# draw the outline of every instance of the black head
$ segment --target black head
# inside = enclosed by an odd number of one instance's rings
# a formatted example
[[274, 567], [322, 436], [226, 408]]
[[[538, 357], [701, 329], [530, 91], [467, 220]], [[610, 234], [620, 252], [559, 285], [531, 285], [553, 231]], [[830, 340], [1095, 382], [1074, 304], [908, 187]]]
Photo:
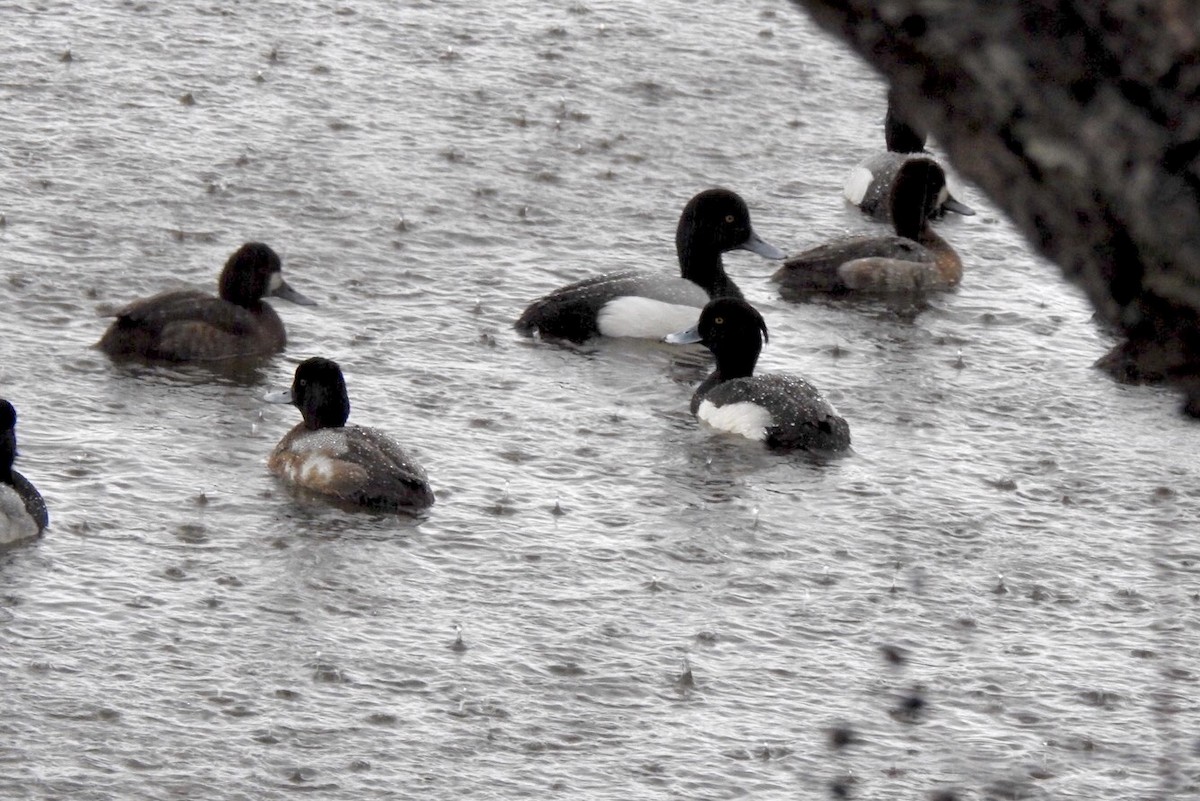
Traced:
[[724, 252], [743, 246], [753, 232], [748, 207], [740, 196], [730, 190], [714, 188], [699, 193], [690, 200], [682, 212], [677, 232], [687, 231], [693, 236], [702, 236], [706, 242], [717, 247], [719, 251]]
[[[727, 189], [715, 188], [700, 192], [689, 201], [681, 214], [676, 233], [677, 252], [683, 277], [698, 283], [715, 297], [724, 294], [741, 295], [724, 274], [720, 257], [722, 253], [737, 249], [749, 250], [769, 259], [781, 259], [785, 257], [784, 252], [761, 239], [753, 230], [747, 205], [739, 195]], [[727, 284], [733, 288], [727, 294], [724, 290]]]
[[897, 235], [916, 240], [929, 218], [941, 204], [946, 190], [946, 177], [943, 169], [933, 159], [916, 157], [908, 159], [897, 172], [894, 178], [889, 198], [892, 221]]
[[11, 403], [5, 399], [0, 399], [0, 432], [14, 429], [16, 424], [17, 418], [15, 409]]
[[885, 139], [888, 151], [900, 153], [919, 153], [924, 151], [926, 142], [926, 133], [914, 126], [904, 119], [899, 110], [893, 93], [889, 93], [887, 113], [885, 119]]
[[281, 274], [281, 260], [275, 251], [266, 244], [254, 242], [244, 244], [229, 257], [219, 278], [219, 294], [222, 299], [240, 305], [249, 305], [268, 295], [271, 289], [272, 276]]
[[[709, 247], [715, 247], [720, 253], [744, 248], [768, 257], [773, 257], [757, 249], [763, 242], [754, 234], [747, 205], [737, 193], [723, 188], [713, 188], [701, 192], [693, 197], [683, 209], [677, 230], [677, 246], [682, 246], [682, 238], [700, 239]], [[776, 250], [771, 246], [767, 246], [767, 250]]]
[[9, 401], [0, 398], [0, 481], [11, 483], [11, 475], [12, 465], [16, 455], [16, 445], [15, 428], [17, 416], [14, 408]]
[[291, 389], [292, 403], [301, 411], [305, 426], [310, 429], [330, 428], [344, 426], [349, 416], [350, 404], [342, 371], [335, 361], [319, 357], [314, 357], [306, 360], [297, 367]]
[[721, 298], [708, 303], [702, 311], [697, 326], [700, 340], [716, 357], [718, 371], [724, 379], [752, 375], [764, 341], [769, 341], [768, 331], [764, 320], [757, 310], [744, 300], [733, 298]]

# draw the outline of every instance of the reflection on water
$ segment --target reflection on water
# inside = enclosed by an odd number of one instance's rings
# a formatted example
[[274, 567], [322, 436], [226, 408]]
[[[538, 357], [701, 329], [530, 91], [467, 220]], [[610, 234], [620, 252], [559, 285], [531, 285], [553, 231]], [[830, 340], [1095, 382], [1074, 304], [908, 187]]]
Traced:
[[[1088, 367], [1112, 343], [1078, 293], [1062, 284], [970, 186], [961, 199], [981, 213], [938, 223], [967, 264], [962, 287], [919, 304], [785, 301], [756, 256], [729, 253], [725, 265], [771, 327], [760, 369], [808, 377], [851, 423], [855, 454], [828, 463], [777, 453], [702, 428], [687, 411], [690, 395], [711, 366], [707, 353], [654, 343], [594, 342], [577, 349], [517, 337], [510, 324], [528, 301], [571, 280], [630, 266], [676, 274], [673, 232], [681, 205], [704, 186], [729, 186], [746, 198], [761, 236], [795, 252], [845, 233], [881, 232], [839, 200], [844, 171], [878, 148], [885, 89], [789, 5], [527, 4], [498, 11], [458, 2], [332, 5], [269, 1], [240, 7], [186, 3], [10, 9], [0, 201], [0, 393], [22, 409], [20, 469], [46, 496], [54, 523], [44, 540], [0, 554], [0, 795], [6, 798], [282, 797], [303, 789], [334, 796], [820, 797], [824, 794], [1048, 798], [1185, 796], [1197, 780], [1190, 687], [1195, 669], [1196, 432], [1166, 392], [1115, 385]], [[290, 338], [286, 354], [257, 364], [206, 368], [113, 364], [91, 348], [107, 323], [97, 312], [177, 283], [207, 288], [230, 250], [245, 240], [268, 241], [319, 308], [281, 311]], [[354, 422], [388, 430], [427, 468], [439, 501], [423, 518], [352, 513], [294, 495], [266, 473], [265, 458], [296, 417], [260, 399], [314, 354], [338, 360], [352, 388]]]

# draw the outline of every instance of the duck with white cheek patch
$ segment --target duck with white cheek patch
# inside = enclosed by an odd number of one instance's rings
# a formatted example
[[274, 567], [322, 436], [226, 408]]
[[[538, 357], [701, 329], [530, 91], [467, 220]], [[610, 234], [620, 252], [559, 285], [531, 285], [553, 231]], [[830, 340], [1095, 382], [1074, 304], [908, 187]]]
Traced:
[[347, 504], [384, 511], [413, 512], [427, 508], [434, 503], [434, 496], [424, 471], [394, 439], [376, 429], [346, 424], [351, 409], [341, 368], [332, 360], [315, 357], [302, 362], [296, 369], [291, 389], [266, 395], [269, 402], [294, 404], [301, 412], [303, 420], [284, 436], [268, 459], [268, 469], [289, 484]]
[[675, 344], [703, 343], [716, 358], [715, 371], [697, 387], [691, 401], [691, 411], [700, 420], [714, 428], [766, 443], [773, 448], [802, 449], [823, 453], [837, 453], [849, 450], [851, 441], [848, 424], [810, 383], [800, 378], [776, 374], [753, 374], [763, 342], [768, 336], [766, 324], [757, 310], [741, 299], [725, 298], [712, 301], [702, 311], [697, 326], [665, 337], [666, 341]]

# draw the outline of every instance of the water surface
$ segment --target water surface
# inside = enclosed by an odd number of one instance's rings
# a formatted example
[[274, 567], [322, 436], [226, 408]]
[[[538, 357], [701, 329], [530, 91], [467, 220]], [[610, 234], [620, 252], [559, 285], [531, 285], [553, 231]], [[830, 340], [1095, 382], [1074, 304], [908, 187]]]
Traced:
[[[47, 497], [53, 522], [44, 540], [0, 554], [0, 797], [280, 799], [308, 790], [324, 798], [719, 798], [922, 797], [944, 788], [981, 798], [1180, 798], [1197, 784], [1197, 431], [1164, 390], [1116, 386], [1088, 366], [1110, 345], [1081, 296], [1040, 259], [972, 186], [958, 196], [981, 213], [940, 225], [968, 267], [962, 287], [913, 314], [877, 305], [786, 304], [766, 278], [776, 266], [743, 252], [725, 261], [772, 331], [760, 368], [802, 374], [822, 388], [852, 425], [855, 455], [829, 464], [775, 453], [698, 428], [686, 404], [707, 363], [699, 352], [609, 341], [576, 350], [518, 338], [510, 324], [529, 300], [569, 280], [632, 265], [672, 273], [677, 213], [696, 190], [722, 184], [743, 193], [762, 237], [793, 250], [848, 232], [879, 230], [839, 201], [844, 172], [882, 146], [883, 84], [786, 2], [631, 3], [306, 2], [81, 4], [46, 1], [4, 7], [8, 45], [0, 51], [0, 392], [20, 410], [21, 469]], [[255, 238], [280, 251], [289, 281], [321, 306], [277, 305], [292, 337], [287, 354], [237, 375], [114, 365], [90, 348], [105, 328], [99, 312], [171, 286], [212, 287], [228, 253]], [[312, 354], [338, 359], [346, 371], [356, 422], [386, 429], [420, 456], [439, 494], [431, 514], [418, 520], [345, 512], [293, 496], [265, 472], [265, 456], [299, 415], [259, 400]], [[850, 745], [835, 749], [830, 730], [849, 731]]]

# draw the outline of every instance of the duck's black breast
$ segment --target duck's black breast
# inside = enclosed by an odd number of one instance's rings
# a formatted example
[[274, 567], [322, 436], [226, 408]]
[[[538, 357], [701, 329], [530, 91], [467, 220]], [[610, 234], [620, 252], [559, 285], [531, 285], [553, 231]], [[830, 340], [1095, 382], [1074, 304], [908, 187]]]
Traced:
[[[601, 312], [607, 305], [620, 298], [639, 297], [666, 304], [694, 307], [698, 310], [708, 301], [708, 294], [696, 284], [678, 277], [658, 277], [634, 269], [590, 278], [563, 287], [530, 304], [514, 325], [520, 331], [530, 335], [535, 329], [544, 337], [562, 339], [578, 343], [601, 333]], [[661, 336], [671, 332], [674, 321], [664, 323]]]
[[199, 291], [185, 290], [165, 293], [131, 303], [117, 313], [117, 318], [98, 343], [98, 347], [111, 356], [130, 356], [169, 361], [204, 361], [273, 354], [286, 345], [286, 334], [281, 319], [269, 305], [256, 301], [252, 307], [241, 306]]
[[[763, 425], [762, 439], [771, 447], [804, 449], [825, 452], [845, 451], [850, 445], [849, 425], [811, 383], [801, 378], [777, 374], [761, 374], [717, 383], [693, 401], [702, 414], [705, 401], [717, 408], [728, 409], [736, 404], [748, 404], [759, 408]], [[747, 407], [747, 417], [753, 411]]]

